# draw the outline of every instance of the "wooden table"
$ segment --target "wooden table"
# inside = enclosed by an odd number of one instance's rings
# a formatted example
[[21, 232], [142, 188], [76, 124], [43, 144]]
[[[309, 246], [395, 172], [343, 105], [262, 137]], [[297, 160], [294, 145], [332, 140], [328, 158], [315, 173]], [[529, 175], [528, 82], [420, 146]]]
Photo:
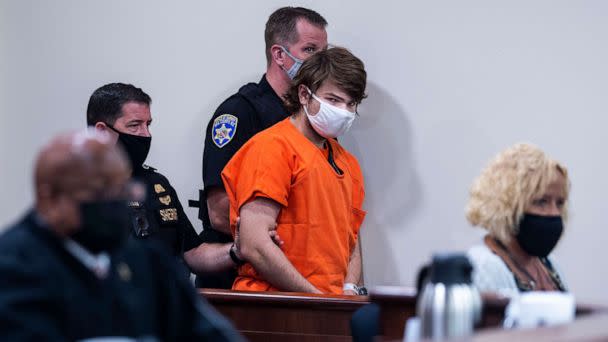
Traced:
[[[250, 341], [287, 341], [291, 342], [336, 341], [351, 341], [350, 320], [355, 310], [373, 301], [380, 306], [380, 327], [383, 340], [401, 341], [404, 333], [405, 321], [416, 314], [416, 295], [414, 289], [398, 287], [376, 287], [369, 296], [317, 295], [301, 293], [271, 292], [252, 292], [206, 289], [200, 289], [200, 293], [221, 313], [233, 322], [236, 328]], [[592, 336], [603, 336], [599, 340], [608, 340], [608, 311], [605, 307], [584, 305], [577, 305], [577, 320], [566, 328], [547, 328], [530, 331], [506, 331], [498, 330], [504, 317], [504, 310], [508, 302], [507, 298], [489, 294], [482, 294], [483, 305], [482, 320], [476, 330], [474, 341], [489, 340], [513, 342], [531, 341], [541, 337], [550, 340], [563, 333], [572, 338], [583, 336], [587, 329]]]
[[301, 341], [309, 342], [318, 341], [351, 341], [350, 324], [350, 319], [354, 311], [364, 305], [369, 303], [369, 297], [363, 296], [319, 295], [296, 293], [272, 292], [253, 292], [201, 289], [201, 293], [216, 309], [233, 322], [237, 329], [250, 341], [288, 341], [292, 342]]

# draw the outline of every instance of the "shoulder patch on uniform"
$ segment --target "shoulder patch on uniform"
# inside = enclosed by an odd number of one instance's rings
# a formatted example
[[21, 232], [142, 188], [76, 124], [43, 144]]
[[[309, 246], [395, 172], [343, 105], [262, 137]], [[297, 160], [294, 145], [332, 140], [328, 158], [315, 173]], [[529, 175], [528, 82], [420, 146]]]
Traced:
[[228, 144], [232, 140], [235, 135], [237, 129], [238, 119], [236, 116], [229, 114], [222, 114], [215, 119], [213, 123], [212, 134], [212, 139], [214, 143], [217, 147], [221, 148]]

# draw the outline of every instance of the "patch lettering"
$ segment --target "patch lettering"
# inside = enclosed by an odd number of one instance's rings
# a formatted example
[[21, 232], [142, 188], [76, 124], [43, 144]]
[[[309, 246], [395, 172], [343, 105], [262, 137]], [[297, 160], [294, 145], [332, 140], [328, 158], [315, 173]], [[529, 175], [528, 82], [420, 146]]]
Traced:
[[170, 209], [163, 209], [159, 210], [161, 217], [162, 221], [165, 222], [173, 221], [177, 221], [178, 219], [177, 209], [173, 208], [168, 208]]

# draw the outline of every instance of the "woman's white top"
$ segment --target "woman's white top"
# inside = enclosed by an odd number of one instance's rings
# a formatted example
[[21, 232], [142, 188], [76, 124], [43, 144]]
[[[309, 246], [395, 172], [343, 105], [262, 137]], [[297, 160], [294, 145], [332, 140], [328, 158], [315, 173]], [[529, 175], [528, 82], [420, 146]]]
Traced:
[[[473, 266], [472, 279], [473, 283], [480, 292], [496, 292], [509, 297], [519, 294], [519, 290], [516, 284], [514, 275], [500, 257], [493, 253], [491, 249], [482, 243], [473, 247], [468, 250], [467, 255]], [[548, 258], [552, 265], [562, 280], [564, 279], [552, 259]]]

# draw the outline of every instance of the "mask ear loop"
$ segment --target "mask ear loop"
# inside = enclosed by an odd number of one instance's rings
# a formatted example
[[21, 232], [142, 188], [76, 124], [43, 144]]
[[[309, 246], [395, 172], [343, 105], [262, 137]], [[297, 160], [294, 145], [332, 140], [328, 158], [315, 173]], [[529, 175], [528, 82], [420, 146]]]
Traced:
[[296, 63], [298, 63], [302, 64], [304, 61], [294, 56], [290, 53], [286, 47], [282, 46], [281, 45], [282, 50]]
[[[305, 86], [308, 93], [309, 93], [309, 102], [310, 100], [310, 99], [314, 99], [312, 92], [309, 87]], [[309, 116], [310, 116], [309, 111], [308, 113], [307, 105], [302, 105], [303, 108], [306, 115]]]
[[310, 88], [307, 87], [307, 90], [310, 96], [310, 98], [315, 100], [321, 104], [322, 102], [320, 98], [313, 93], [310, 89]]
[[284, 65], [280, 66], [285, 72], [289, 78], [293, 80], [296, 76], [298, 71], [302, 65], [304, 61], [292, 55], [284, 46], [280, 46], [284, 53], [290, 58], [291, 58], [294, 63], [288, 70]]

